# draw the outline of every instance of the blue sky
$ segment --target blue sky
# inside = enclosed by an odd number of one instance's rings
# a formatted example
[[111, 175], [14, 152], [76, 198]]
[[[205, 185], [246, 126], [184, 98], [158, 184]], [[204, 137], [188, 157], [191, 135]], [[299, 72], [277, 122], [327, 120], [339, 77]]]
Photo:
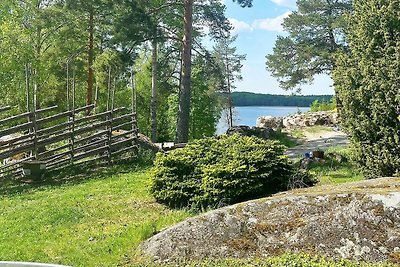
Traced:
[[[272, 53], [273, 47], [278, 35], [285, 35], [281, 24], [284, 18], [296, 9], [296, 0], [253, 0], [253, 8], [242, 8], [231, 0], [222, 0], [227, 7], [226, 14], [234, 27], [233, 34], [238, 34], [236, 45], [238, 54], [246, 54], [246, 59], [242, 71], [243, 80], [236, 82], [237, 89], [234, 91], [246, 91], [259, 93], [282, 94], [292, 94], [280, 88], [277, 80], [265, 69], [265, 55]], [[317, 77], [312, 85], [308, 85], [302, 86], [301, 94], [334, 94], [331, 79], [326, 75], [322, 75]]]

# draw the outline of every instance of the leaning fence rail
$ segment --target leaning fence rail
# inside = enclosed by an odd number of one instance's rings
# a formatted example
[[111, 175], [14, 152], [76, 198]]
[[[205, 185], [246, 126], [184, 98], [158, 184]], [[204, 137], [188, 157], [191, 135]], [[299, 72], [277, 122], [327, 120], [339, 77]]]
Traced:
[[[0, 178], [8, 176], [17, 177], [22, 175], [22, 164], [27, 161], [36, 160], [45, 162], [48, 170], [63, 168], [78, 163], [107, 162], [111, 163], [120, 159], [125, 154], [129, 152], [136, 156], [137, 150], [137, 127], [135, 113], [125, 108], [117, 108], [86, 116], [82, 114], [94, 105], [91, 105], [56, 113], [56, 106], [14, 115], [0, 119]], [[9, 111], [12, 107], [0, 107], [0, 112]]]

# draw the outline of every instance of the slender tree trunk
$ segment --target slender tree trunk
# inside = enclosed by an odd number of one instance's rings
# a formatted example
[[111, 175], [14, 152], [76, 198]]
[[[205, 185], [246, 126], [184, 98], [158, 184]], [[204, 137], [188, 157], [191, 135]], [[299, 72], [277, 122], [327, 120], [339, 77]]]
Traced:
[[35, 49], [36, 55], [35, 54], [36, 62], [36, 66], [34, 69], [34, 106], [35, 110], [39, 110], [41, 107], [40, 102], [38, 98], [38, 94], [40, 93], [41, 89], [41, 84], [40, 73], [41, 63], [42, 33], [42, 29], [39, 25], [36, 30], [36, 45]]
[[229, 67], [229, 60], [227, 56], [226, 58], [226, 65], [227, 83], [227, 90], [228, 96], [227, 100], [228, 110], [228, 124], [229, 128], [233, 127], [233, 103], [231, 95], [231, 81], [230, 77], [231, 75]]
[[155, 38], [152, 43], [152, 82], [151, 103], [151, 138], [152, 142], [156, 142], [157, 138], [157, 66], [157, 41]]
[[192, 19], [193, 11], [193, 0], [184, 0], [184, 33], [183, 44], [182, 67], [182, 82], [180, 90], [179, 105], [177, 126], [176, 141], [179, 143], [185, 143], [188, 141], [189, 129], [190, 104], [191, 90], [191, 49], [192, 45], [193, 17]]
[[[91, 105], [93, 101], [93, 94], [94, 74], [93, 68], [94, 54], [94, 14], [93, 10], [91, 10], [89, 16], [89, 37], [88, 64], [88, 73], [87, 88], [86, 101], [86, 105]], [[87, 114], [90, 114], [92, 108], [88, 108], [87, 110]]]

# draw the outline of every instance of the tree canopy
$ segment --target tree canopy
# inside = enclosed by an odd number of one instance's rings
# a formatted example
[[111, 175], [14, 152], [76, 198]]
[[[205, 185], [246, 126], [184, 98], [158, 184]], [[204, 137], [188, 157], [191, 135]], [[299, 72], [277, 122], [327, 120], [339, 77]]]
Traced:
[[354, 13], [347, 17], [349, 24], [347, 35], [348, 42], [350, 49], [350, 53], [340, 53], [334, 73], [334, 79], [337, 96], [340, 106], [339, 110], [342, 123], [349, 135], [356, 150], [356, 160], [368, 178], [373, 177], [399, 175], [400, 171], [400, 81], [399, 77], [400, 69], [400, 6], [398, 0], [354, 0]]
[[[109, 88], [115, 88], [115, 106], [131, 106], [131, 87], [135, 84], [137, 104], [134, 108], [137, 112], [139, 130], [147, 135], [151, 133], [149, 125], [152, 125], [153, 141], [172, 141], [178, 133], [183, 133], [192, 138], [214, 135], [213, 130], [220, 115], [220, 94], [225, 76], [213, 56], [213, 50], [202, 46], [202, 38], [208, 34], [214, 40], [226, 36], [231, 28], [229, 22], [225, 16], [225, 7], [220, 0], [202, 1], [198, 0], [182, 1], [152, 0], [148, 1], [130, 0], [41, 0], [17, 1], [5, 0], [0, 2], [0, 92], [2, 96], [1, 105], [19, 106], [11, 112], [17, 113], [26, 110], [26, 103], [31, 108], [38, 108], [57, 104], [60, 110], [65, 110], [70, 104], [72, 96], [71, 87], [75, 89], [76, 106], [83, 106], [96, 102], [96, 109], [87, 112], [99, 112], [111, 107], [107, 103]], [[179, 99], [182, 95], [184, 84], [194, 92], [186, 100], [189, 108], [188, 119], [189, 126], [188, 131], [182, 131], [182, 127], [175, 128], [179, 111]], [[192, 11], [191, 35], [184, 38], [184, 17], [185, 3], [193, 2]], [[235, 1], [242, 6], [251, 6], [251, 1], [247, 0]], [[28, 100], [25, 93], [26, 85], [36, 94], [30, 94]], [[184, 49], [185, 40], [190, 41], [191, 45]], [[185, 70], [185, 66], [190, 66], [190, 70]]]
[[352, 11], [352, 0], [297, 0], [298, 10], [294, 12], [284, 19], [283, 27], [288, 34], [287, 36], [279, 36], [273, 49], [273, 53], [266, 56], [267, 69], [272, 72], [272, 75], [277, 78], [282, 88], [287, 89], [298, 89], [304, 84], [312, 82], [315, 75], [325, 73], [329, 75], [335, 66], [335, 54], [339, 51], [348, 51], [345, 29], [346, 23], [344, 15]]

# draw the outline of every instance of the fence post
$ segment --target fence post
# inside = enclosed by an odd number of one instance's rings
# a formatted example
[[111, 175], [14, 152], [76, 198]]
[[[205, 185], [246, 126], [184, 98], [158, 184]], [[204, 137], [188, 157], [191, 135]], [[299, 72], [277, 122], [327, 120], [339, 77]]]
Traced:
[[72, 91], [72, 106], [71, 113], [69, 118], [70, 126], [70, 164], [72, 164], [74, 163], [75, 145], [75, 67], [73, 67], [73, 72]]
[[107, 103], [107, 111], [109, 112], [107, 115], [107, 121], [108, 121], [106, 125], [107, 133], [107, 154], [108, 164], [111, 165], [112, 163], [112, 154], [111, 150], [112, 140], [112, 134], [113, 114], [113, 99], [111, 105], [111, 110], [110, 107], [111, 87], [111, 65], [109, 68], [108, 86]]
[[34, 146], [33, 155], [35, 160], [38, 160], [38, 137], [37, 130], [38, 132], [37, 115], [36, 109], [34, 106], [34, 111], [29, 115], [27, 115], [32, 117], [30, 119], [32, 123], [33, 136], [33, 140]]

